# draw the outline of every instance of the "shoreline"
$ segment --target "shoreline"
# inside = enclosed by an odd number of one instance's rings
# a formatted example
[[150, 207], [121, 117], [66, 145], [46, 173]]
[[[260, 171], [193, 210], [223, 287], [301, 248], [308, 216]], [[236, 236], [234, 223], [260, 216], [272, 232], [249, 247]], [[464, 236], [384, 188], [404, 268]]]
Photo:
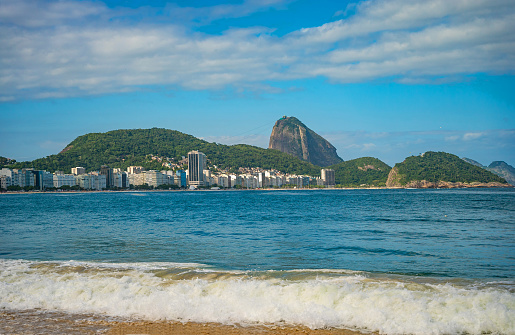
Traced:
[[66, 194], [89, 193], [120, 193], [155, 192], [222, 192], [226, 191], [230, 192], [243, 191], [315, 191], [319, 190], [323, 191], [346, 190], [417, 190], [468, 189], [483, 189], [500, 188], [504, 189], [511, 188], [515, 188], [515, 186], [510, 184], [497, 184], [493, 185], [481, 184], [477, 185], [467, 184], [463, 184], [455, 187], [345, 187], [339, 188], [335, 187], [329, 188], [265, 188], [243, 189], [194, 189], [196, 190], [184, 189], [158, 190], [133, 190], [129, 189], [123, 190], [91, 190], [69, 191], [6, 191], [4, 190], [0, 191], [0, 195], [7, 194]]
[[227, 325], [216, 323], [205, 323], [168, 321], [137, 321], [135, 322], [121, 322], [114, 325], [105, 333], [108, 335], [120, 335], [139, 334], [158, 335], [169, 334], [194, 335], [201, 334], [224, 335], [260, 335], [264, 334], [291, 335], [368, 335], [376, 335], [379, 333], [373, 332], [369, 332], [365, 333], [347, 329], [334, 328], [320, 329], [311, 329], [305, 326], [285, 325]]
[[6, 310], [0, 309], [0, 334], [20, 334], [32, 332], [48, 334], [87, 334], [128, 335], [132, 334], [147, 335], [196, 335], [200, 334], [223, 335], [265, 335], [269, 334], [290, 335], [378, 335], [377, 332], [360, 331], [341, 328], [333, 328], [313, 329], [299, 325], [260, 324], [244, 325], [237, 324], [231, 325], [209, 322], [156, 321], [123, 319], [115, 321], [108, 316], [91, 314], [70, 314], [62, 312], [35, 310]]

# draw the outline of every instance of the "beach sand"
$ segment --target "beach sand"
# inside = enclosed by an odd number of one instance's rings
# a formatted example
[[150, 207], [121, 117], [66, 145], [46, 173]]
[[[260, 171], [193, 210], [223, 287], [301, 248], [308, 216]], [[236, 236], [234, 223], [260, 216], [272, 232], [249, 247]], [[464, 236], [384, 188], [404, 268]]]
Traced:
[[170, 322], [134, 322], [130, 323], [120, 323], [112, 327], [107, 333], [110, 335], [123, 335], [136, 334], [141, 335], [145, 334], [152, 335], [172, 334], [183, 335], [195, 335], [199, 334], [222, 335], [268, 335], [273, 334], [284, 335], [288, 334], [297, 335], [361, 335], [364, 333], [341, 329], [319, 329], [313, 330], [305, 327], [295, 326], [248, 326], [244, 327], [238, 326], [232, 326], [210, 323], [194, 323], [190, 322], [186, 323]]
[[[269, 335], [273, 334], [284, 335], [290, 334], [295, 335], [364, 335], [365, 333], [341, 329], [318, 329], [314, 330], [300, 326], [234, 326], [211, 323], [178, 322], [166, 321], [159, 322], [145, 321], [114, 321], [101, 315], [73, 314], [35, 310], [14, 311], [10, 310], [0, 310], [0, 334], [4, 335], [13, 334], [39, 334], [96, 335], [100, 334], [115, 335], [204, 335]], [[372, 335], [377, 333], [366, 333]]]

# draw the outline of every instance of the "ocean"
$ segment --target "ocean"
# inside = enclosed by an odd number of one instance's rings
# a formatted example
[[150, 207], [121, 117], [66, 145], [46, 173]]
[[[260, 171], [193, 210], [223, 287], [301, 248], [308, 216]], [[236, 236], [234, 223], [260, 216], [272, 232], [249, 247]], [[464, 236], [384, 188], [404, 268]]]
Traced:
[[393, 334], [515, 334], [515, 189], [409, 190], [380, 190], [169, 191], [161, 192], [107, 192], [16, 194], [0, 194], [0, 309], [13, 315], [36, 311], [69, 315], [86, 314], [112, 319], [167, 320], [247, 325], [266, 324], [302, 325], [312, 328], [340, 328]]

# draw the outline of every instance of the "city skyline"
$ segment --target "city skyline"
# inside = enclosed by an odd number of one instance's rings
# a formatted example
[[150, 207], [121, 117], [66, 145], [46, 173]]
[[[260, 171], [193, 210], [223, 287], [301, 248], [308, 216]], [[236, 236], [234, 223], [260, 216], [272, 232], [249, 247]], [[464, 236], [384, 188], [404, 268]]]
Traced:
[[213, 142], [228, 144], [245, 143], [266, 148], [274, 122], [283, 115], [294, 116], [334, 145], [339, 156], [346, 160], [368, 156], [377, 157], [391, 166], [409, 156], [428, 151], [443, 151], [470, 158], [486, 166], [495, 160], [503, 160], [515, 167], [515, 99], [513, 95], [515, 62], [515, 4], [509, 0], [445, 1], [409, 1], [405, 0], [333, 1], [274, 0], [266, 1], [156, 1], [151, 3], [140, 1], [71, 1], [0, 0], [0, 41], [8, 47], [0, 55], [0, 112], [3, 128], [0, 134], [0, 155], [20, 161], [30, 160], [56, 154], [77, 137], [88, 133], [124, 129], [161, 127], [176, 130]]

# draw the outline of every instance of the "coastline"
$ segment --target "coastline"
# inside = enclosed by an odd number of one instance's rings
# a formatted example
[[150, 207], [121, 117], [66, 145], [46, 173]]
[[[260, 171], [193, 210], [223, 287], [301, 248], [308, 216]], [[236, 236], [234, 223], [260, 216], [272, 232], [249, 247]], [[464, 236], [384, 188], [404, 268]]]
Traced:
[[263, 334], [292, 335], [355, 335], [376, 334], [378, 333], [364, 333], [351, 330], [334, 328], [324, 329], [311, 329], [303, 326], [283, 325], [255, 325], [249, 326], [231, 325], [227, 325], [215, 323], [200, 323], [188, 322], [184, 323], [178, 322], [141, 321], [137, 322], [122, 322], [114, 324], [105, 334], [112, 335], [147, 334], [150, 335], [176, 334], [191, 335], [203, 334], [222, 335], [259, 335]]
[[106, 316], [100, 315], [78, 314], [37, 310], [0, 310], [0, 334], [22, 334], [27, 333], [56, 334], [88, 334], [125, 335], [135, 334], [144, 335], [196, 335], [200, 334], [223, 335], [265, 335], [270, 334], [287, 335], [378, 335], [374, 332], [361, 332], [353, 330], [335, 328], [313, 329], [304, 326], [288, 325], [266, 325], [262, 324], [250, 325], [229, 325], [218, 323], [206, 323], [171, 321], [121, 320], [114, 321]]
[[[39, 194], [43, 193], [56, 194], [98, 193], [119, 193], [156, 192], [222, 192], [226, 191], [230, 192], [243, 191], [315, 191], [320, 190], [324, 191], [343, 190], [381, 190], [404, 189], [473, 189], [496, 188], [515, 188], [515, 186], [510, 184], [490, 183], [473, 183], [469, 184], [459, 183], [447, 183], [436, 187], [434, 185], [426, 186], [413, 187], [413, 185], [403, 186], [379, 187], [350, 187], [312, 188], [265, 188], [243, 189], [197, 189], [193, 190], [187, 189], [157, 190], [92, 190], [70, 191], [0, 191], [0, 195], [7, 194]], [[427, 185], [423, 183], [420, 185]]]

